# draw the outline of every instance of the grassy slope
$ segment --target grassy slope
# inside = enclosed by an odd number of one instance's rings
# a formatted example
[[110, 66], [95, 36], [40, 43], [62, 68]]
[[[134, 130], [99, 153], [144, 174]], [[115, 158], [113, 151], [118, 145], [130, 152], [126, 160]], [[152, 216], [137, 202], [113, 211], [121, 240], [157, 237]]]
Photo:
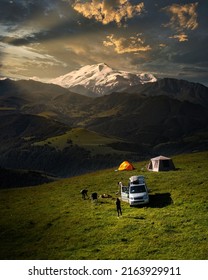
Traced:
[[[208, 235], [208, 193], [207, 189], [208, 183], [208, 152], [177, 156], [173, 158], [175, 164], [178, 170], [169, 172], [154, 173], [141, 170], [147, 162], [134, 163], [136, 170], [127, 172], [116, 172], [111, 169], [59, 181], [35, 187], [0, 191], [0, 259], [7, 259], [208, 259], [207, 241]], [[149, 206], [136, 208], [130, 206], [122, 201], [123, 217], [118, 219], [115, 210], [115, 199], [99, 199], [97, 206], [89, 200], [81, 200], [80, 190], [84, 187], [91, 192], [96, 191], [100, 194], [107, 193], [116, 198], [117, 182], [121, 180], [125, 183], [131, 175], [141, 173], [145, 175], [148, 186], [151, 190], [151, 202]]]
[[37, 142], [33, 145], [42, 146], [46, 144], [59, 150], [62, 150], [68, 146], [72, 143], [86, 149], [87, 150], [92, 152], [92, 154], [105, 154], [115, 152], [119, 152], [107, 146], [106, 145], [120, 141], [122, 141], [115, 138], [105, 137], [105, 136], [89, 130], [81, 128], [74, 128], [62, 135], [49, 138], [43, 141]]

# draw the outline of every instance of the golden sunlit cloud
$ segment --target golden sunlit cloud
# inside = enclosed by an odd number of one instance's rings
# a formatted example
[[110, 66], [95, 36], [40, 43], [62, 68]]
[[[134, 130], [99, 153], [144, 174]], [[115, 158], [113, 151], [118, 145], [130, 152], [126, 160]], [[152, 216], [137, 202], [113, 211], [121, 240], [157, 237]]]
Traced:
[[170, 6], [163, 8], [163, 10], [171, 15], [171, 17], [170, 22], [164, 25], [166, 27], [170, 27], [180, 32], [184, 30], [184, 29], [189, 30], [193, 30], [197, 28], [198, 27], [197, 16], [197, 8], [198, 4], [197, 2], [195, 3], [186, 4], [184, 5], [174, 4]]
[[188, 41], [188, 36], [185, 34], [178, 34], [180, 35], [175, 35], [168, 38], [171, 38], [176, 39], [180, 42], [183, 42]]
[[94, 18], [99, 22], [100, 22], [105, 25], [111, 22], [115, 22], [119, 25], [121, 25], [121, 22], [134, 17], [135, 16], [140, 15], [144, 10], [144, 3], [142, 2], [136, 5], [132, 5], [129, 0], [102, 0], [104, 1], [96, 0], [93, 0], [89, 1], [85, 1], [86, 3], [81, 2], [83, 1], [76, 1], [72, 7], [75, 10], [81, 14], [85, 17], [90, 19]]
[[116, 37], [112, 34], [108, 36], [107, 35], [107, 40], [103, 42], [103, 45], [106, 47], [114, 47], [115, 52], [119, 54], [129, 53], [133, 53], [144, 52], [151, 50], [151, 47], [148, 45], [144, 46], [144, 40], [143, 40], [138, 36], [142, 34], [137, 34], [137, 36], [133, 36], [129, 38], [119, 37], [121, 38], [114, 38]]
[[167, 45], [163, 43], [162, 43], [160, 44], [159, 45], [160, 48], [165, 48]]

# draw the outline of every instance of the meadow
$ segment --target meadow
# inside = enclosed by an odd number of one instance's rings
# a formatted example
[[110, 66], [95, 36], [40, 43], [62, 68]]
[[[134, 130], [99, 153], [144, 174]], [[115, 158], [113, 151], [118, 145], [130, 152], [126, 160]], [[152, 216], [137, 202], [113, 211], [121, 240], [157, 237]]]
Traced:
[[[95, 260], [141, 260], [208, 260], [208, 152], [195, 153], [173, 156], [172, 158], [177, 170], [166, 172], [148, 172], [145, 167], [149, 161], [133, 162], [136, 169], [132, 171], [114, 171], [117, 167], [66, 179], [58, 180], [54, 182], [37, 186], [3, 190], [0, 191], [0, 259], [17, 260], [53, 260], [84, 260], [88, 259]], [[149, 205], [137, 207], [130, 207], [128, 203], [122, 202], [123, 215], [118, 219], [115, 205], [115, 201], [118, 195], [118, 182], [122, 181], [125, 185], [131, 175], [144, 175], [150, 192], [150, 201]], [[83, 200], [80, 193], [82, 188], [87, 188], [89, 195], [93, 192], [100, 194], [109, 194], [113, 198], [101, 198], [95, 203], [89, 199]]]
[[109, 144], [116, 143], [122, 140], [118, 139], [104, 136], [99, 134], [92, 131], [81, 128], [74, 128], [61, 135], [53, 137], [47, 139], [42, 141], [36, 142], [32, 145], [37, 146], [42, 146], [47, 145], [61, 151], [71, 145], [72, 145], [72, 143], [91, 152], [91, 155], [102, 154], [118, 153], [122, 153], [122, 151], [117, 151], [108, 146]]

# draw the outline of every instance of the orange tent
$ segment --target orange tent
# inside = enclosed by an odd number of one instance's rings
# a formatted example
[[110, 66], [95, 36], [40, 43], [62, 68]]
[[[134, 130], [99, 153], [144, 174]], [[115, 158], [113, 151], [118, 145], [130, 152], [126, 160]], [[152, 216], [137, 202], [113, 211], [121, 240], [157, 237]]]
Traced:
[[121, 163], [118, 169], [119, 171], [130, 170], [134, 170], [135, 169], [133, 165], [127, 161], [125, 161]]

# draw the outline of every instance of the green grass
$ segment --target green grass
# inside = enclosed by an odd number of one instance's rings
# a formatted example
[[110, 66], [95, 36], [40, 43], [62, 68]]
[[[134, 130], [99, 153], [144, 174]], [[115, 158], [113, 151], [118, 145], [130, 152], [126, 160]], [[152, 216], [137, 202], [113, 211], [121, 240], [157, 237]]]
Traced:
[[40, 146], [47, 145], [61, 151], [65, 148], [72, 144], [77, 145], [89, 151], [94, 155], [95, 154], [108, 154], [113, 152], [120, 153], [107, 145], [110, 144], [120, 141], [121, 142], [122, 141], [114, 138], [106, 137], [97, 133], [81, 128], [74, 128], [62, 135], [49, 138], [43, 141], [40, 141], [33, 144], [36, 146]]
[[55, 112], [49, 111], [44, 111], [36, 115], [47, 118], [53, 118], [57, 117], [57, 114]]
[[[172, 157], [177, 170], [173, 171], [157, 173], [149, 172], [144, 169], [147, 162], [133, 163], [137, 170], [125, 172], [115, 172], [113, 168], [73, 178], [60, 180], [49, 184], [33, 187], [0, 191], [0, 259], [115, 259], [188, 259], [208, 259], [208, 164], [208, 152], [196, 153]], [[123, 217], [118, 219], [115, 207], [115, 200], [118, 189], [117, 182], [121, 180], [126, 184], [129, 177], [137, 174], [143, 174], [151, 191], [151, 202], [148, 206], [140, 207], [130, 207], [127, 203], [122, 202]], [[113, 198], [103, 199], [99, 198], [98, 203], [93, 203], [88, 199], [82, 201], [80, 193], [81, 188], [87, 188], [90, 193], [96, 191], [100, 194], [111, 194]]]

